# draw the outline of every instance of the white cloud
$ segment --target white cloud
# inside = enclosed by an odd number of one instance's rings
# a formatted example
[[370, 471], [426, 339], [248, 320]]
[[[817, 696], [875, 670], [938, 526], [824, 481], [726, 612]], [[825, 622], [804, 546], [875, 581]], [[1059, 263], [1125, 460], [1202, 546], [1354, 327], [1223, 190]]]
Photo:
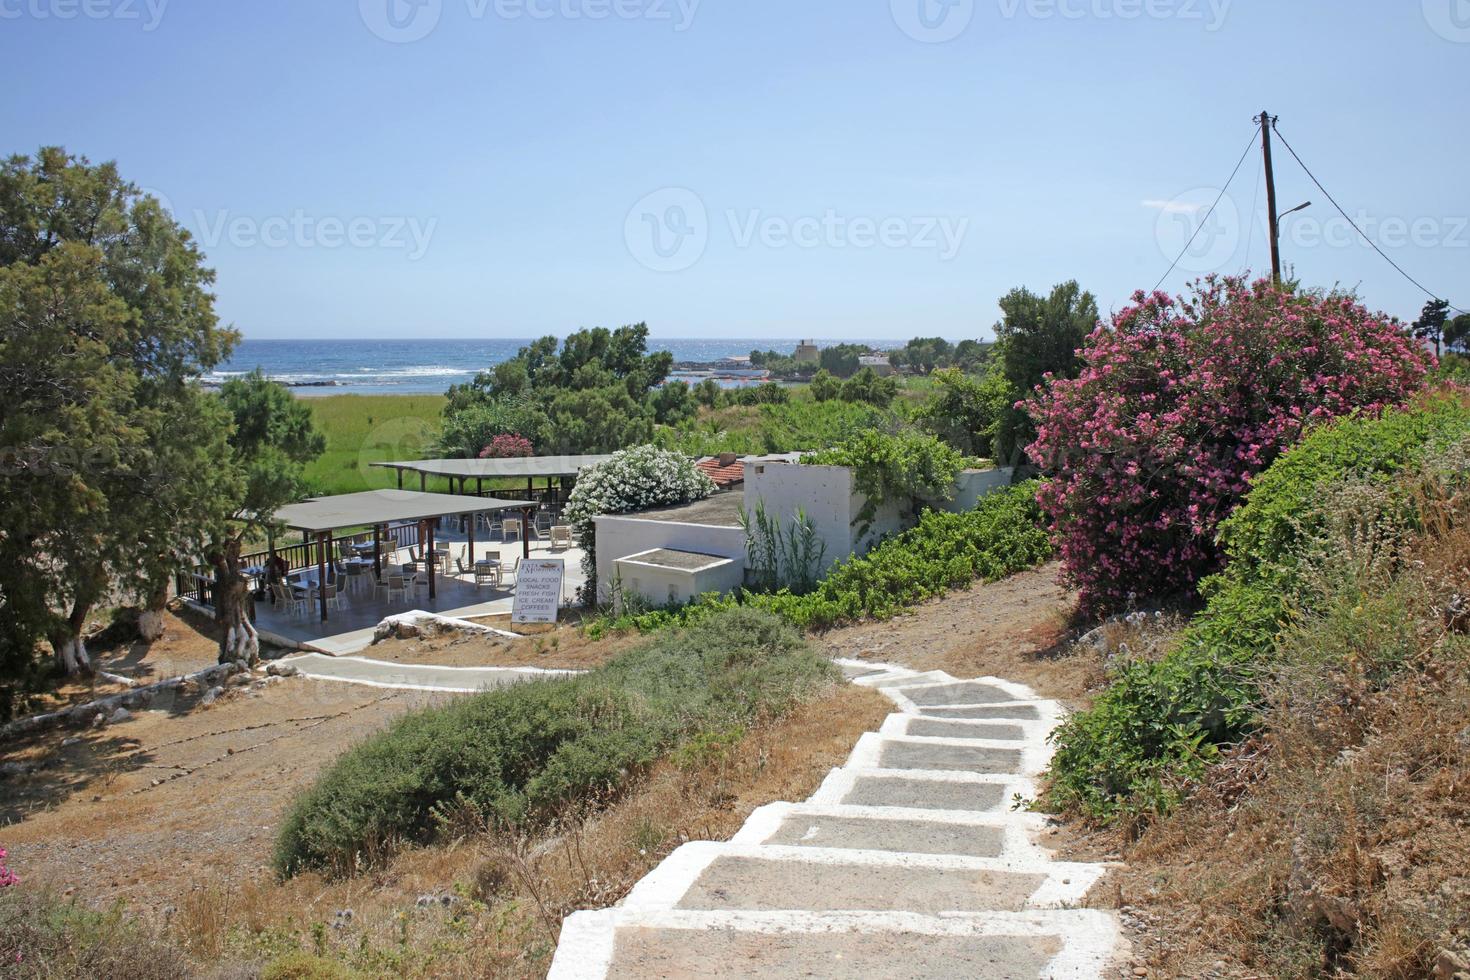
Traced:
[[1144, 207], [1167, 213], [1195, 214], [1205, 210], [1209, 206], [1203, 203], [1193, 202], [1178, 199], [1166, 200], [1147, 199], [1141, 202]]

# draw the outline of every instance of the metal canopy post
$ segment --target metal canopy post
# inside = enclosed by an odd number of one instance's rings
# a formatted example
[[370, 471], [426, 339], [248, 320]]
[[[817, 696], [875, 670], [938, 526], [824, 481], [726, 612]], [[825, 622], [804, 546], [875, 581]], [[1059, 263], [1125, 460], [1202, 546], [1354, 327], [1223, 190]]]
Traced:
[[477, 516], [473, 514], [466, 514], [463, 519], [466, 520], [468, 549], [467, 553], [470, 569], [473, 571], [475, 564], [475, 525], [477, 520]]
[[522, 530], [523, 556], [526, 561], [531, 557], [530, 542], [530, 535], [532, 530], [535, 510], [532, 508], [526, 508], [522, 510], [523, 525]]
[[376, 576], [381, 577], [382, 571], [381, 563], [382, 541], [382, 525], [374, 524], [373, 531], [374, 570]]
[[325, 590], [326, 582], [326, 557], [330, 532], [319, 532], [318, 537], [318, 592], [321, 622], [327, 622], [328, 618], [326, 594]]
[[433, 601], [436, 597], [436, 569], [437, 563], [434, 553], [434, 531], [436, 520], [426, 520], [423, 525], [425, 530], [424, 539], [427, 542], [423, 553], [428, 566], [429, 598]]

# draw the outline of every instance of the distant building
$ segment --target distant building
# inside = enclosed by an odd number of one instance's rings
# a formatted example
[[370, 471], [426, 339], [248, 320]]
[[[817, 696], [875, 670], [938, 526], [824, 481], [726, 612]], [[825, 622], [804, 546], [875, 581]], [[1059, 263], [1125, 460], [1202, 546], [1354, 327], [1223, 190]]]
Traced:
[[870, 354], [859, 357], [860, 368], [870, 368], [881, 377], [886, 377], [896, 373], [888, 354]]
[[793, 357], [799, 363], [820, 363], [820, 350], [813, 340], [803, 340], [796, 348]]
[[740, 370], [748, 370], [752, 369], [752, 358], [748, 355], [735, 355], [725, 357], [716, 362], [716, 367], [725, 369]]

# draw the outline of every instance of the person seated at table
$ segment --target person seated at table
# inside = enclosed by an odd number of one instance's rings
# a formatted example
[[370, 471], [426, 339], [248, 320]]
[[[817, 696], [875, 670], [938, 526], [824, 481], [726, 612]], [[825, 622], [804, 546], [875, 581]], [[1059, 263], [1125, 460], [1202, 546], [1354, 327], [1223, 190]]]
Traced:
[[274, 604], [275, 598], [274, 590], [268, 588], [278, 583], [284, 583], [288, 579], [290, 568], [289, 563], [283, 555], [277, 553], [271, 557], [266, 566], [266, 591]]

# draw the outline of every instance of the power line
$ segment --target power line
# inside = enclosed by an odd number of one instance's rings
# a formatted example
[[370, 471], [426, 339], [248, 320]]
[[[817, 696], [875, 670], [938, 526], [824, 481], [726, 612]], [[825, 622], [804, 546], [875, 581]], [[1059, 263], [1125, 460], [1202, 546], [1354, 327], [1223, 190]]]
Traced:
[[[1273, 122], [1272, 128], [1296, 161], [1313, 182], [1317, 186], [1354, 230], [1384, 259], [1407, 280], [1433, 299], [1442, 300], [1441, 296], [1430, 290], [1409, 274], [1364, 233], [1307, 166], [1291, 145]], [[1452, 305], [1449, 308], [1462, 315], [1467, 312]]]
[[1252, 252], [1255, 226], [1258, 210], [1261, 187], [1265, 172], [1264, 163], [1258, 171], [1258, 177], [1248, 222], [1248, 235], [1245, 259], [1242, 269], [1242, 274], [1248, 274], [1250, 269], [1250, 260]]
[[1184, 247], [1166, 272], [1161, 278], [1152, 291], [1157, 291], [1186, 255], [1195, 240], [1208, 223], [1209, 219], [1219, 205], [1252, 149], [1256, 146], [1259, 133], [1253, 130], [1251, 139], [1243, 152], [1230, 177], [1226, 182], [1219, 195], [1186, 243]]

